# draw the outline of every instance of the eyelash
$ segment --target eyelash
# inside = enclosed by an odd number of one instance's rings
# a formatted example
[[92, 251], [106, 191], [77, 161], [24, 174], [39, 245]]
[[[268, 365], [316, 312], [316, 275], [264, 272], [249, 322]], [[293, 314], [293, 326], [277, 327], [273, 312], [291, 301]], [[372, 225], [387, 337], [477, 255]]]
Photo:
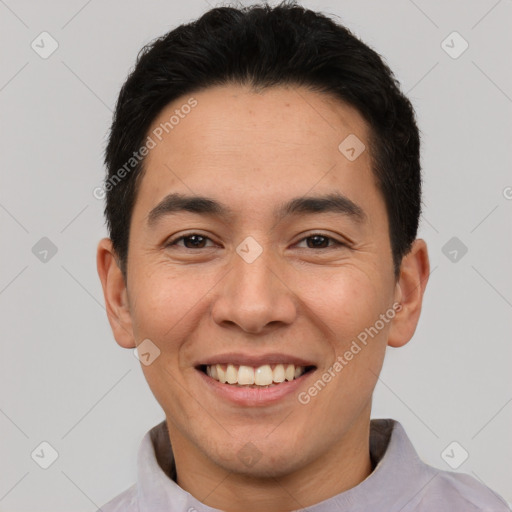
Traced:
[[[346, 244], [327, 235], [320, 233], [312, 233], [298, 241], [297, 244], [306, 240], [317, 236], [328, 240], [333, 242], [332, 246], [325, 247], [321, 247], [318, 249], [332, 249], [336, 247], [346, 247]], [[174, 240], [170, 240], [166, 245], [166, 247], [178, 246], [177, 243], [185, 239], [190, 238], [197, 235], [207, 240], [212, 240], [206, 236], [199, 233], [188, 233], [190, 234], [182, 235]], [[182, 247], [185, 249], [196, 250], [195, 248]], [[319, 250], [314, 248], [308, 248], [306, 249]], [[203, 249], [202, 247], [198, 249]]]

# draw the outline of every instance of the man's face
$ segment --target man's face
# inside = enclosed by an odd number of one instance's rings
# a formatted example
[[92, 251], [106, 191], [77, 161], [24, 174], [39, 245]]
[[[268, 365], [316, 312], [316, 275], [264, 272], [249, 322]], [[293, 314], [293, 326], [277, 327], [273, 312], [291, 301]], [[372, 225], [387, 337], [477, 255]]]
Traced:
[[[383, 360], [391, 321], [385, 323], [349, 361], [344, 355], [357, 337], [391, 309], [397, 297], [385, 202], [372, 175], [367, 124], [356, 110], [340, 102], [302, 88], [273, 88], [259, 94], [238, 86], [222, 86], [192, 94], [198, 103], [149, 153], [131, 221], [127, 273], [127, 298], [134, 343], [149, 339], [162, 352], [150, 365], [142, 367], [149, 384], [166, 415], [174, 448], [227, 470], [255, 475], [283, 475], [328, 456], [334, 448], [349, 450], [354, 437], [367, 436], [372, 394]], [[220, 382], [205, 373], [205, 366], [218, 362], [226, 372], [228, 364], [249, 366], [241, 370], [249, 379], [256, 368], [263, 382], [268, 378], [268, 363], [274, 379], [277, 364], [314, 367], [298, 378], [268, 387], [246, 387]], [[226, 215], [170, 208], [169, 194], [207, 197], [226, 210]], [[315, 210], [305, 207], [286, 212], [281, 207], [291, 201], [334, 194], [345, 197], [340, 207]], [[165, 107], [148, 132], [166, 122], [189, 98], [184, 97]], [[331, 380], [313, 392], [307, 391], [330, 369]], [[354, 134], [367, 148], [356, 158], [361, 146], [354, 147]], [[332, 368], [339, 356], [345, 361], [341, 370]], [[347, 144], [338, 147], [349, 136]]]

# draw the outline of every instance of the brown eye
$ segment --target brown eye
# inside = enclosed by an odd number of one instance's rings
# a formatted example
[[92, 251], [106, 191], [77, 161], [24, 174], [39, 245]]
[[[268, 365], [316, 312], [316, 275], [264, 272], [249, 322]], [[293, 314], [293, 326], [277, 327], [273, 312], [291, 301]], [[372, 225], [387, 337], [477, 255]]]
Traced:
[[329, 249], [333, 248], [337, 246], [345, 246], [345, 244], [333, 238], [323, 234], [316, 233], [302, 239], [299, 243], [302, 243], [303, 241], [307, 241], [307, 248], [314, 249]]
[[[315, 235], [307, 238], [308, 242], [308, 247], [313, 248], [324, 248], [329, 246], [329, 238], [321, 235]], [[313, 244], [309, 244], [309, 241], [313, 242], [311, 243]]]
[[170, 242], [167, 246], [177, 246], [180, 241], [184, 241], [184, 247], [188, 249], [200, 249], [205, 248], [206, 241], [211, 240], [207, 237], [196, 233], [181, 236], [174, 240]]

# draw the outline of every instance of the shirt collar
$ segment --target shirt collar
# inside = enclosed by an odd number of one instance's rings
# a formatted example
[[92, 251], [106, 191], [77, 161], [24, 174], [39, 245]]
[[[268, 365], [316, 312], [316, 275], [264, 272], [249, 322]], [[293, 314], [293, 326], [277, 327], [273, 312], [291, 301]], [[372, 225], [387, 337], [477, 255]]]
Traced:
[[[392, 511], [405, 510], [407, 503], [412, 500], [417, 492], [433, 478], [429, 467], [420, 460], [400, 423], [390, 419], [373, 419], [370, 424], [370, 454], [375, 468], [367, 478], [355, 487], [307, 508], [308, 512], [346, 511], [363, 512], [381, 509]], [[199, 512], [220, 512], [205, 505], [175, 483], [176, 469], [166, 423], [164, 420], [148, 432], [143, 439], [138, 454], [138, 500], [143, 509], [156, 511], [171, 510], [178, 512], [186, 512], [192, 508]]]

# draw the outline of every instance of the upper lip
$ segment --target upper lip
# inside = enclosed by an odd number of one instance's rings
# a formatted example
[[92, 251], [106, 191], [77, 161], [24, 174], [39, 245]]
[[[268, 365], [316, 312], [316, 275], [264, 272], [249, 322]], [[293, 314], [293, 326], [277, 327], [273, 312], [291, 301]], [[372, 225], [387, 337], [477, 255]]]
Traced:
[[226, 353], [224, 354], [218, 354], [214, 356], [204, 358], [198, 361], [193, 365], [196, 367], [204, 365], [208, 366], [216, 364], [228, 364], [258, 367], [267, 364], [292, 364], [305, 367], [310, 366], [316, 366], [313, 362], [296, 356], [280, 353], [271, 353], [258, 355], [238, 353]]

